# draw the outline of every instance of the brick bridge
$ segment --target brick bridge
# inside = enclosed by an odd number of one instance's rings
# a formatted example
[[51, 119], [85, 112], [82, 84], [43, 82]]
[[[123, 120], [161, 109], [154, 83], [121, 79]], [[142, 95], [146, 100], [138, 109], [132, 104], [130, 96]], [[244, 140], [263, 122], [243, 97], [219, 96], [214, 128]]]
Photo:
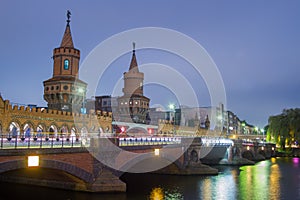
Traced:
[[[234, 145], [226, 140], [214, 138], [180, 138], [176, 137], [138, 138], [102, 138], [96, 137], [91, 139], [85, 146], [77, 146], [66, 145], [61, 147], [55, 146], [52, 148], [36, 148], [32, 145], [27, 148], [23, 148], [0, 149], [0, 180], [11, 182], [29, 183], [44, 186], [83, 191], [99, 192], [126, 191], [126, 185], [118, 177], [124, 172], [142, 173], [152, 171], [156, 171], [157, 173], [186, 175], [197, 174], [218, 174], [217, 170], [206, 165], [201, 161], [205, 161], [209, 164], [218, 163], [224, 156], [229, 162], [246, 155], [253, 150], [253, 154], [265, 152], [265, 157], [272, 156], [272, 147], [264, 146], [264, 149], [251, 145], [250, 143], [246, 144], [239, 140], [235, 141]], [[24, 178], [5, 175], [6, 173], [15, 170], [24, 169], [28, 170], [37, 169], [52, 169], [70, 174], [77, 178], [77, 181], [65, 183], [60, 182], [56, 180], [39, 180], [28, 177]], [[39, 166], [33, 168], [28, 166], [28, 156], [39, 156]]]

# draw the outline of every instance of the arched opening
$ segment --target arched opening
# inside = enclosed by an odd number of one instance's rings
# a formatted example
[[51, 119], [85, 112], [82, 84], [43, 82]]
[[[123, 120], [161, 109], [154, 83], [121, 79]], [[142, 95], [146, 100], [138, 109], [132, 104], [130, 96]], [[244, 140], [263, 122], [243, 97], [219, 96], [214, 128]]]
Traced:
[[67, 137], [68, 137], [68, 132], [69, 134], [68, 127], [65, 125], [63, 125], [60, 130], [60, 137], [64, 138]]
[[260, 150], [258, 153], [264, 157], [266, 158], [266, 152], [264, 150]]
[[87, 137], [88, 131], [86, 127], [82, 127], [80, 133], [81, 133], [81, 137]]
[[7, 137], [11, 137], [15, 138], [19, 136], [20, 134], [20, 125], [16, 122], [11, 122], [9, 126], [9, 136]]
[[26, 123], [23, 128], [23, 133], [24, 133], [23, 137], [28, 138], [30, 138], [32, 133], [32, 129], [33, 131], [32, 126], [32, 125], [28, 123]]
[[37, 130], [37, 135], [35, 136], [39, 137], [43, 137], [44, 127], [43, 125], [39, 124], [37, 127], [36, 132]]
[[135, 127], [131, 128], [127, 130], [127, 134], [148, 134], [148, 131], [146, 129], [139, 127]]
[[245, 150], [242, 154], [242, 157], [247, 159], [250, 160], [254, 160], [254, 157], [252, 152], [248, 150], [246, 152]]
[[57, 131], [58, 133], [57, 128], [55, 125], [51, 125], [48, 130], [49, 134], [49, 137], [53, 138], [51, 137], [57, 137]]

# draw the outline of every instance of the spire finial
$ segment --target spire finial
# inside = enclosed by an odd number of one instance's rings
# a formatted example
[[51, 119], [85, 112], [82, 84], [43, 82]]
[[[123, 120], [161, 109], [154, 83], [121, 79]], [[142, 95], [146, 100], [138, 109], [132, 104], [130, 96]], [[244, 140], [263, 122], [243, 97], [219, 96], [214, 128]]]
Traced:
[[133, 44], [133, 52], [135, 52], [135, 46], [136, 46], [135, 42], [131, 43]]
[[71, 16], [71, 14], [70, 10], [67, 10], [67, 25], [69, 25]]

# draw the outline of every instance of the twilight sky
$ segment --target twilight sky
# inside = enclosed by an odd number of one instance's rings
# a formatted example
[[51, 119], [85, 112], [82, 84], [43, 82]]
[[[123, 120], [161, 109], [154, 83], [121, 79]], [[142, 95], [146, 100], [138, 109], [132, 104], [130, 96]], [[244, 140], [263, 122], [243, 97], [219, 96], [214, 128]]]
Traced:
[[[285, 108], [300, 107], [300, 1], [262, 1], [258, 0], [246, 1], [163, 1], [156, 0], [150, 1], [115, 1], [67, 1], [63, 0], [43, 1], [17, 1], [1, 0], [0, 5], [0, 70], [0, 91], [3, 98], [15, 103], [30, 104], [36, 104], [40, 106], [46, 106], [43, 96], [43, 86], [42, 82], [52, 76], [52, 50], [60, 45], [66, 23], [66, 10], [72, 10], [71, 29], [75, 47], [81, 50], [81, 63], [90, 52], [101, 42], [113, 35], [133, 28], [150, 27], [160, 27], [176, 30], [192, 38], [200, 44], [212, 58], [220, 72], [224, 83], [227, 99], [227, 109], [233, 111], [240, 119], [261, 127], [267, 124], [268, 117], [279, 113]], [[195, 89], [201, 106], [210, 106], [210, 101], [208, 92], [203, 80], [193, 76], [193, 72], [185, 61], [163, 51], [146, 50], [137, 51], [137, 58], [139, 65], [155, 62], [174, 67], [181, 73], [190, 80]], [[119, 79], [128, 68], [131, 57], [129, 52], [113, 62], [107, 71], [108, 77], [111, 72], [114, 78], [106, 78], [100, 85], [96, 95], [103, 95], [109, 93], [108, 89]], [[165, 106], [175, 97], [167, 91], [155, 86], [145, 86], [145, 95], [151, 98], [151, 105], [158, 104]], [[163, 98], [161, 93], [168, 94]]]

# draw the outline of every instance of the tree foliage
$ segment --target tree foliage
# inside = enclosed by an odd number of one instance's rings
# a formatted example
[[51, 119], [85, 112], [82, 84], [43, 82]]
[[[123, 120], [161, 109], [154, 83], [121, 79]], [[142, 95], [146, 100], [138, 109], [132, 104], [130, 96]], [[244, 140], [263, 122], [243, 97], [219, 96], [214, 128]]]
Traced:
[[300, 108], [296, 108], [294, 109], [284, 109], [282, 113], [278, 115], [274, 116], [270, 116], [268, 122], [269, 122], [268, 126], [267, 137], [278, 144], [279, 144], [284, 148], [286, 141], [290, 144], [294, 142], [298, 143], [300, 139]]

